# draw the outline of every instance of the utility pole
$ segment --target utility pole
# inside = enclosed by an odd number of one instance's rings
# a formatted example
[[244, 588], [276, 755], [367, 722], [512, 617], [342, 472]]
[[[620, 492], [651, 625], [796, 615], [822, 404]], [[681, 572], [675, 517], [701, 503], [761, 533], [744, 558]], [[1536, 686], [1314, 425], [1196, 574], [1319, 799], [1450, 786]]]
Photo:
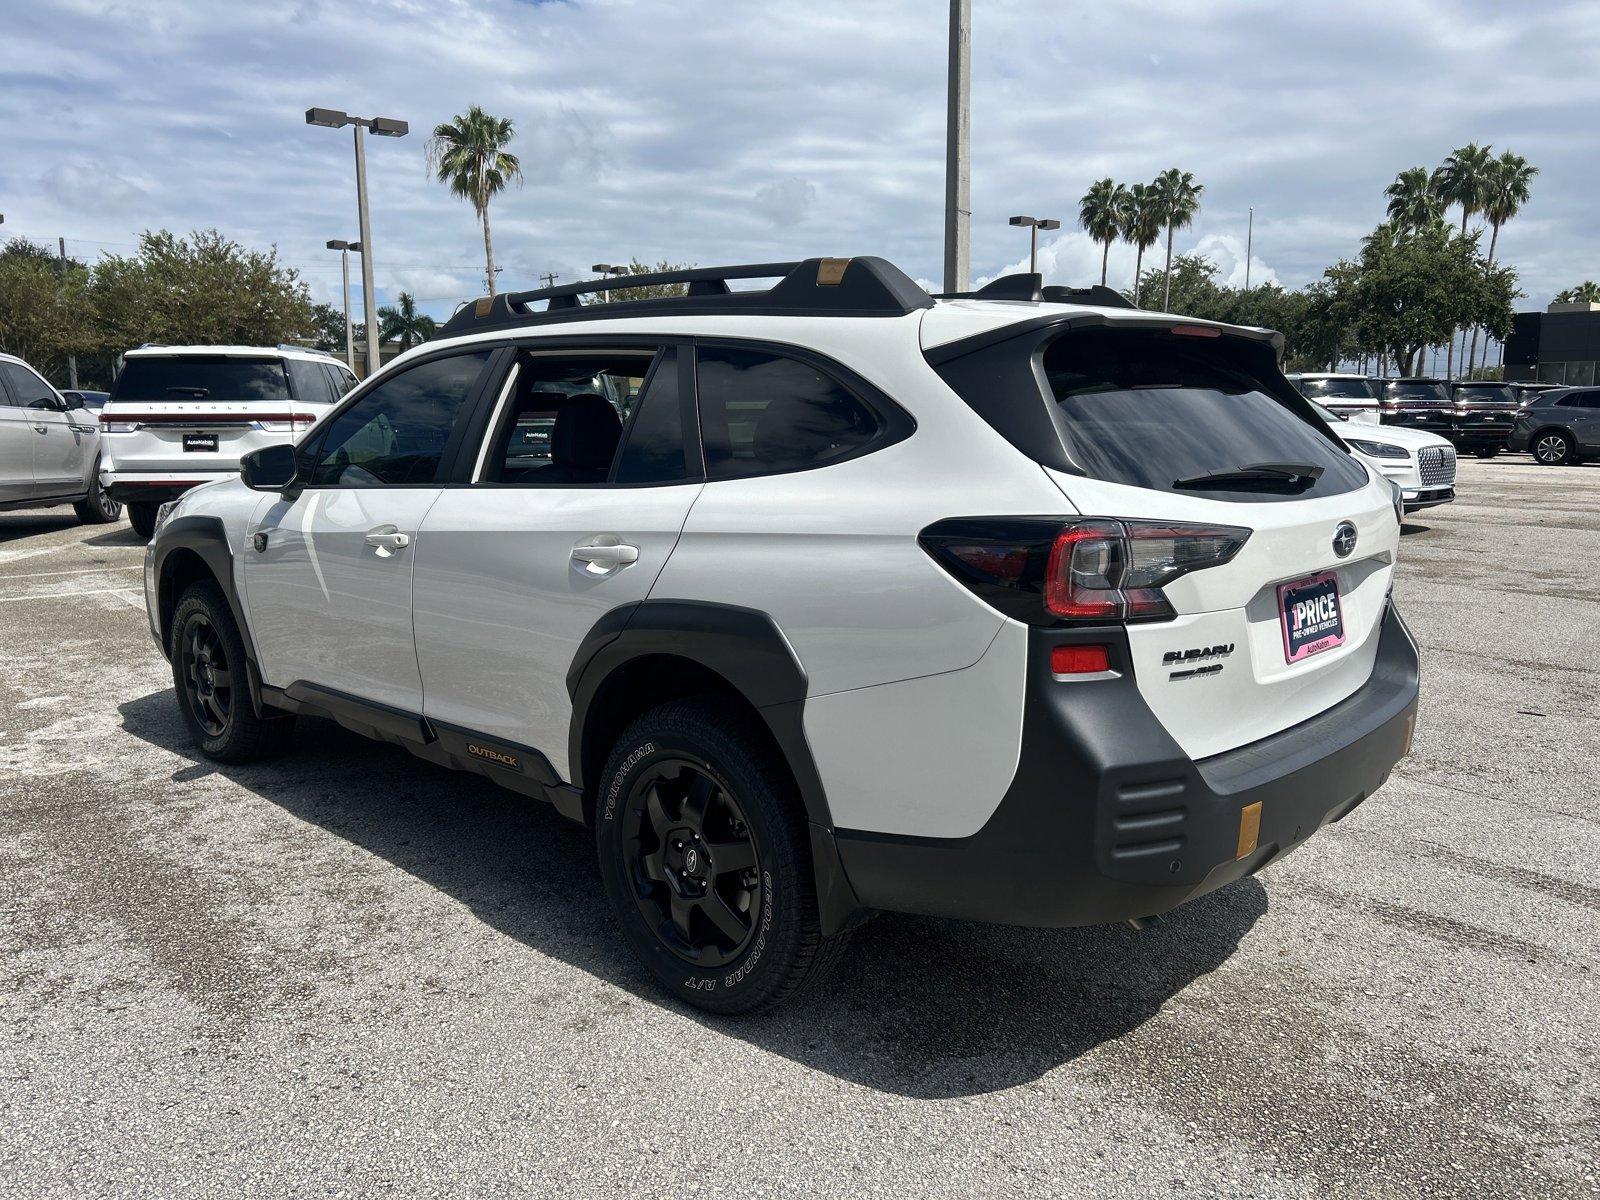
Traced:
[[[65, 288], [67, 271], [67, 263], [64, 237], [58, 237], [58, 257], [63, 293]], [[69, 371], [69, 387], [73, 390], [78, 390], [78, 377], [76, 355], [69, 355], [68, 361]], [[63, 304], [65, 304], [65, 298], [63, 294]]]
[[1250, 273], [1253, 242], [1253, 206], [1248, 209], [1249, 217], [1247, 229], [1247, 247], [1244, 283], [1244, 290], [1248, 292], [1250, 285]]
[[963, 292], [968, 289], [970, 257], [970, 86], [971, 0], [950, 0], [944, 274], [944, 291]]
[[558, 274], [553, 272], [545, 272], [538, 277], [544, 282], [544, 286], [549, 287], [553, 286], [557, 278], [559, 278]]

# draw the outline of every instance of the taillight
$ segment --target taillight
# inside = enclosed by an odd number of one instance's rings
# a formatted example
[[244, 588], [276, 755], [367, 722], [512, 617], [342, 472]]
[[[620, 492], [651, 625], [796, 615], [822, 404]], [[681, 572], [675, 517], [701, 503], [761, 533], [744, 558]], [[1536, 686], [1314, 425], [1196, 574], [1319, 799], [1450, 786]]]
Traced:
[[296, 415], [286, 419], [262, 420], [254, 422], [259, 430], [267, 432], [283, 432], [298, 433], [310, 428], [316, 418], [309, 415]]
[[101, 417], [102, 431], [109, 433], [130, 433], [135, 432], [141, 428], [138, 422], [110, 420]]
[[1162, 588], [1189, 572], [1224, 564], [1233, 558], [1251, 534], [1248, 529], [1217, 525], [1092, 518], [1065, 523], [1041, 518], [959, 518], [940, 522], [923, 531], [920, 542], [945, 568], [1001, 611], [1032, 624], [1169, 620], [1175, 613]]

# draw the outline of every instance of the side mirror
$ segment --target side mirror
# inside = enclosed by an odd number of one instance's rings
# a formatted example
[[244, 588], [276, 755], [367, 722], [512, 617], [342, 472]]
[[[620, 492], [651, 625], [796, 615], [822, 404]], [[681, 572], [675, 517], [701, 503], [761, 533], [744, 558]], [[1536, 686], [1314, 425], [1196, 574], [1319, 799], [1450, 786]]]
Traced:
[[295, 447], [287, 444], [274, 444], [253, 451], [241, 457], [240, 468], [241, 477], [245, 485], [253, 490], [268, 492], [283, 492], [297, 483], [297, 469]]
[[72, 401], [52, 395], [44, 395], [33, 401], [28, 407], [44, 411], [69, 412], [72, 408]]

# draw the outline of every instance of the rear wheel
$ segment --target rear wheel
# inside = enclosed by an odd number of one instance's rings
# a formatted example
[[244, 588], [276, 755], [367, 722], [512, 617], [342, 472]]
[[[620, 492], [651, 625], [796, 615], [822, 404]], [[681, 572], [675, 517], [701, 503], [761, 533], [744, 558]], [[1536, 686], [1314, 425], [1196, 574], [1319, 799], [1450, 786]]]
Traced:
[[626, 940], [659, 983], [679, 999], [719, 1014], [746, 1012], [773, 1005], [823, 974], [843, 945], [844, 937], [824, 938], [820, 929], [805, 816], [787, 771], [769, 737], [745, 714], [725, 702], [677, 701], [649, 711], [632, 724], [614, 746], [600, 785], [596, 830], [601, 873]]
[[109, 491], [100, 481], [100, 464], [97, 458], [91, 476], [91, 490], [85, 499], [74, 504], [74, 511], [80, 522], [87, 524], [102, 524], [115, 522], [122, 515], [122, 505], [111, 499]]
[[1545, 465], [1561, 465], [1570, 462], [1574, 456], [1574, 445], [1572, 439], [1559, 431], [1549, 431], [1540, 434], [1535, 438], [1531, 448], [1536, 461]]
[[213, 582], [193, 584], [180, 599], [172, 620], [169, 648], [175, 687], [184, 724], [205, 756], [226, 763], [247, 763], [280, 752], [291, 734], [294, 720], [291, 714], [256, 716], [250, 697], [243, 640], [224, 595]]
[[1495, 457], [1498, 452], [1498, 447], [1494, 446], [1480, 446], [1475, 451], [1476, 456], [1483, 459], [1490, 459]]
[[157, 510], [157, 505], [145, 503], [129, 503], [127, 507], [129, 522], [136, 533], [141, 537], [149, 539], [154, 533]]

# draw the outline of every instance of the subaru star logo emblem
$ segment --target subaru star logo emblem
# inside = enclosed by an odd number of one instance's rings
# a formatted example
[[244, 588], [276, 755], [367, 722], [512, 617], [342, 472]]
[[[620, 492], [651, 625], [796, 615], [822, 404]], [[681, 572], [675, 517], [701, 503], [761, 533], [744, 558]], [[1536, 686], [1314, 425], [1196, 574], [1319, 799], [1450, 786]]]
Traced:
[[1348, 558], [1353, 552], [1357, 543], [1357, 531], [1351, 522], [1346, 521], [1340, 523], [1335, 532], [1332, 543], [1336, 555], [1341, 558]]

